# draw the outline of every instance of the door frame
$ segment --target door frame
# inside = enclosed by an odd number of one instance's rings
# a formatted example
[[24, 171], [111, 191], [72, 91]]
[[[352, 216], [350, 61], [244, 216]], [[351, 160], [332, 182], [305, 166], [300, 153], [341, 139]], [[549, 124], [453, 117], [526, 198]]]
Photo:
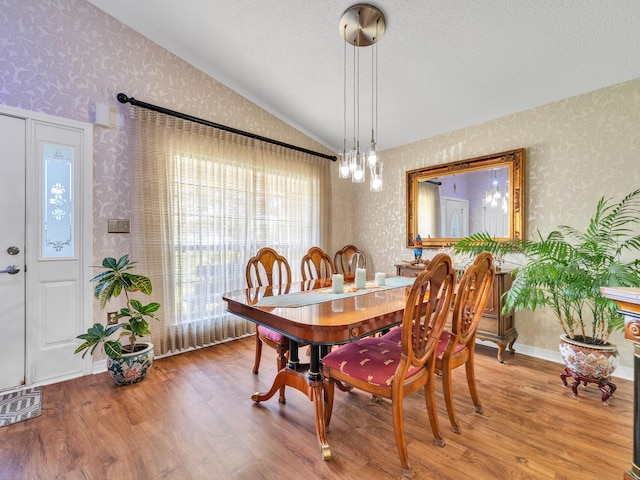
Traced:
[[[76, 217], [81, 223], [81, 238], [77, 240], [79, 264], [88, 267], [81, 270], [79, 279], [81, 290], [79, 311], [84, 319], [91, 319], [92, 314], [91, 303], [90, 268], [92, 264], [93, 224], [93, 166], [94, 158], [93, 151], [94, 139], [93, 124], [3, 105], [0, 105], [0, 114], [24, 119], [26, 124], [25, 153], [25, 172], [27, 180], [25, 187], [25, 264], [27, 273], [30, 261], [36, 258], [37, 252], [31, 252], [28, 247], [34, 237], [38, 239], [38, 230], [34, 226], [38, 221], [40, 208], [38, 190], [40, 186], [31, 181], [37, 171], [37, 163], [40, 159], [36, 158], [35, 127], [37, 123], [45, 123], [55, 126], [71, 128], [82, 131], [82, 146], [81, 191], [74, 193], [81, 198], [82, 209]], [[37, 348], [35, 326], [39, 325], [40, 306], [31, 304], [28, 293], [37, 287], [36, 279], [26, 273], [25, 285], [25, 386], [45, 385], [92, 373], [91, 357], [84, 359], [82, 372], [64, 377], [35, 381], [34, 355]], [[71, 350], [68, 355], [74, 355]]]

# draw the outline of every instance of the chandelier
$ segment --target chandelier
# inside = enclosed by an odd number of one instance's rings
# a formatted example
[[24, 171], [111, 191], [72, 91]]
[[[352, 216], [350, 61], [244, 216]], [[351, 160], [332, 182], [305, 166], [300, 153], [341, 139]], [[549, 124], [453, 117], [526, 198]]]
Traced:
[[[340, 33], [344, 40], [343, 91], [343, 150], [337, 154], [339, 165], [339, 177], [344, 179], [351, 178], [353, 183], [364, 183], [367, 165], [370, 171], [370, 190], [377, 192], [382, 191], [382, 180], [383, 164], [378, 154], [376, 143], [378, 117], [377, 112], [378, 95], [377, 90], [378, 82], [377, 41], [384, 35], [386, 21], [383, 13], [376, 7], [366, 4], [357, 4], [348, 8], [341, 17], [339, 24]], [[360, 47], [371, 47], [371, 136], [367, 152], [361, 151], [359, 134], [360, 124]], [[351, 148], [347, 150], [347, 44], [353, 45], [353, 143]]]

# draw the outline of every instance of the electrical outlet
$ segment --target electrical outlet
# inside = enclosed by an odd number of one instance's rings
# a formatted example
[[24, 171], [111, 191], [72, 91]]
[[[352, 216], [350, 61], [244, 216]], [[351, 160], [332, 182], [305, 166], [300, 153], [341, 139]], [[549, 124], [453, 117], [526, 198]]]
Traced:
[[118, 323], [117, 319], [115, 318], [117, 314], [117, 312], [107, 312], [107, 325], [114, 325]]

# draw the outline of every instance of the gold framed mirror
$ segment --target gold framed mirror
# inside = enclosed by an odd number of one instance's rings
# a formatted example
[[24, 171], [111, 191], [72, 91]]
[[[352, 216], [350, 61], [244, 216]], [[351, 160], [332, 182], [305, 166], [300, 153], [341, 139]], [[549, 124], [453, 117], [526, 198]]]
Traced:
[[406, 172], [406, 190], [407, 248], [413, 248], [416, 236], [420, 234], [424, 248], [447, 246], [474, 233], [488, 232], [497, 239], [524, 238], [524, 195], [525, 149], [521, 148], [504, 152], [412, 170]]

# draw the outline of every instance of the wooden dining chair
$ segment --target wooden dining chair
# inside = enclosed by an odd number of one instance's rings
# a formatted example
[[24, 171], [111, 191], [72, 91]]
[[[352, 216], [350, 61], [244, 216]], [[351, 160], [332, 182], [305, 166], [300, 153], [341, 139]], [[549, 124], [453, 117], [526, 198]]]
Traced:
[[347, 245], [335, 253], [334, 258], [334, 265], [335, 273], [343, 274], [346, 281], [353, 281], [355, 277], [356, 268], [366, 268], [366, 255], [354, 245]]
[[436, 372], [442, 376], [444, 397], [452, 429], [455, 433], [459, 433], [459, 426], [456, 420], [452, 392], [452, 370], [465, 364], [467, 381], [473, 403], [477, 413], [482, 413], [483, 409], [479, 399], [475, 380], [474, 357], [477, 327], [491, 293], [495, 274], [492, 255], [486, 251], [476, 257], [474, 262], [464, 273], [459, 283], [455, 298], [452, 318], [451, 331], [442, 331], [436, 357]]
[[[285, 257], [278, 254], [274, 249], [266, 247], [259, 250], [257, 254], [248, 261], [246, 269], [246, 280], [249, 288], [262, 286], [273, 287], [277, 286], [286, 290], [291, 281], [291, 269]], [[255, 360], [253, 370], [254, 375], [258, 373], [261, 357], [263, 342], [277, 351], [277, 367], [279, 371], [286, 366], [290, 347], [289, 339], [280, 333], [258, 324], [256, 331], [256, 337]], [[286, 403], [284, 385], [280, 390], [279, 403]]]
[[325, 424], [329, 426], [333, 405], [335, 380], [343, 382], [376, 396], [391, 399], [393, 424], [398, 451], [404, 476], [412, 477], [411, 466], [408, 459], [403, 410], [403, 397], [424, 387], [425, 402], [432, 431], [438, 445], [444, 446], [444, 440], [438, 427], [434, 388], [435, 351], [449, 311], [455, 285], [455, 276], [450, 257], [444, 254], [437, 254], [424, 271], [419, 274], [409, 292], [403, 315], [400, 344], [383, 338], [366, 337], [337, 348], [323, 358], [323, 376], [325, 380]]
[[334, 266], [330, 256], [319, 247], [311, 247], [303, 257], [301, 263], [301, 271], [303, 281], [318, 279], [331, 279], [334, 272]]

